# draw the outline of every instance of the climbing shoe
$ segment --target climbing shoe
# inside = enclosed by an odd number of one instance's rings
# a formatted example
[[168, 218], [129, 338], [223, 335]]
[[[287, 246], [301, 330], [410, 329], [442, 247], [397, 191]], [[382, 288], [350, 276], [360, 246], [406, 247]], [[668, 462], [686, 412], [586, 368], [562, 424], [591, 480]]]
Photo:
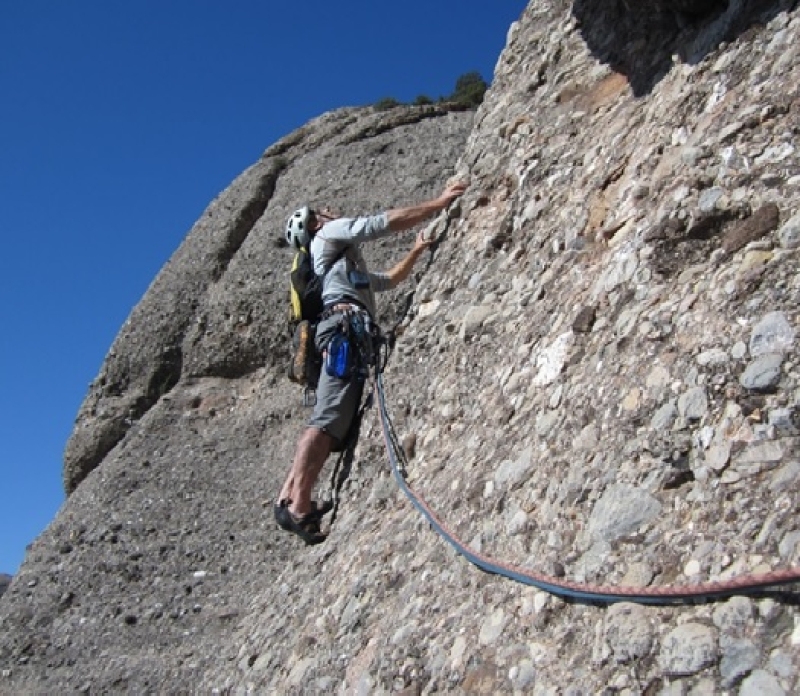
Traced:
[[327, 537], [320, 531], [320, 521], [322, 516], [331, 509], [326, 503], [299, 518], [291, 513], [288, 506], [288, 501], [283, 500], [274, 505], [274, 514], [276, 522], [281, 529], [295, 534], [302, 538], [307, 545], [314, 545], [324, 542]]

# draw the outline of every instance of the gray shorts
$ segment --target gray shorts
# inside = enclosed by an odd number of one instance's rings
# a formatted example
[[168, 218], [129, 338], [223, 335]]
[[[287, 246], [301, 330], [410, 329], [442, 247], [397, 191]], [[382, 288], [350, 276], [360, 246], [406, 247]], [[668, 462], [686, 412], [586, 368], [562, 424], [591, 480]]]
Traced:
[[[308, 425], [322, 430], [337, 440], [334, 451], [339, 451], [360, 406], [364, 383], [357, 379], [342, 380], [329, 375], [323, 365], [316, 393], [316, 402]], [[322, 354], [340, 322], [346, 319], [343, 314], [335, 314], [321, 321], [317, 326], [316, 341], [317, 348]]]

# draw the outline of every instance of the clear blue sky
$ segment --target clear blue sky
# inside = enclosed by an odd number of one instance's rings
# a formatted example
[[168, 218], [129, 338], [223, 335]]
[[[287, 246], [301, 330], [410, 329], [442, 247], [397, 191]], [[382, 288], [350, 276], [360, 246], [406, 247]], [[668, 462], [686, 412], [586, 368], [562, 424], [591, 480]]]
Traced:
[[458, 76], [476, 70], [489, 82], [510, 25], [523, 12], [526, 0], [407, 0], [390, 3], [368, 0], [269, 2], [262, 0], [143, 0], [123, 3], [104, 0], [0, 0], [0, 331], [0, 572], [16, 573], [28, 545], [55, 516], [64, 499], [61, 480], [62, 452], [80, 405], [122, 323], [208, 203], [271, 144], [318, 115], [337, 107], [372, 104], [385, 96], [408, 102], [423, 94], [432, 98], [452, 94]]

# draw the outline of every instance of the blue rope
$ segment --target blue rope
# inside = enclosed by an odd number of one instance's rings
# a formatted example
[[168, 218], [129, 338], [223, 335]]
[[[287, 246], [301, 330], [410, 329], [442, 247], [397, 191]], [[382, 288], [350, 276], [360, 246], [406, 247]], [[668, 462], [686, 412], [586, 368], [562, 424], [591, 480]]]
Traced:
[[604, 604], [623, 601], [655, 605], [699, 602], [736, 595], [759, 593], [767, 588], [800, 582], [800, 568], [755, 576], [746, 576], [723, 583], [709, 583], [692, 586], [672, 586], [656, 588], [614, 587], [596, 587], [558, 580], [547, 576], [485, 557], [472, 550], [444, 525], [407, 483], [405, 454], [397, 439], [387, 408], [383, 386], [382, 371], [377, 370], [375, 382], [382, 425], [390, 462], [395, 478], [401, 490], [422, 515], [428, 520], [434, 531], [470, 562], [487, 573], [496, 574], [526, 585], [533, 586], [560, 597], [584, 602]]

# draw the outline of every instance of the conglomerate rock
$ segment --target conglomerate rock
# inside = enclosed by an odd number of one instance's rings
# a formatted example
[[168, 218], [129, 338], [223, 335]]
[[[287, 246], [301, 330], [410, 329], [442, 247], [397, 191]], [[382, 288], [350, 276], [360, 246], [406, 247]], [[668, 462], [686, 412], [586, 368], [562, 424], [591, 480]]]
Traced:
[[[511, 29], [487, 97], [475, 115], [433, 112], [416, 122], [407, 108], [385, 129], [382, 115], [349, 108], [323, 116], [274, 145], [207, 210], [125, 325], [84, 404], [64, 464], [70, 499], [30, 552], [0, 603], [0, 692], [273, 693], [791, 694], [800, 691], [797, 597], [788, 591], [674, 606], [581, 603], [480, 572], [447, 546], [400, 493], [389, 471], [375, 414], [368, 415], [341, 508], [327, 543], [310, 549], [276, 529], [267, 504], [281, 483], [306, 414], [283, 373], [286, 251], [272, 248], [284, 217], [303, 198], [351, 210], [403, 204], [438, 191], [449, 178], [470, 178], [463, 200], [429, 227], [443, 239], [436, 255], [410, 286], [380, 304], [384, 326], [400, 321], [399, 337], [383, 379], [395, 428], [411, 456], [407, 479], [459, 538], [486, 556], [587, 585], [691, 585], [798, 565], [799, 416], [800, 182], [800, 15], [794, 2], [731, 0], [686, 13], [686, 3], [543, 0], [531, 3]], [[407, 235], [373, 251], [376, 265], [391, 262], [410, 241]]]

